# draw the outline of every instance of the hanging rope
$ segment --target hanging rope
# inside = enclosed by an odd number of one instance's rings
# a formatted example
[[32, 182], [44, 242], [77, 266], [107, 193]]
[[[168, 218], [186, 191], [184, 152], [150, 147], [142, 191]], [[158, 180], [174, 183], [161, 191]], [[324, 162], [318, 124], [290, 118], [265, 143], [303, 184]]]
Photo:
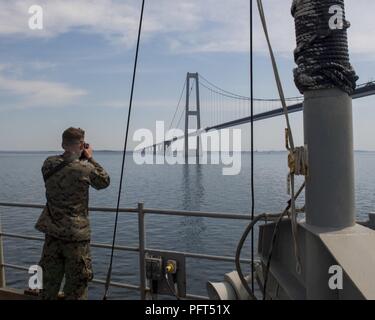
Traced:
[[[254, 97], [253, 74], [253, 13], [253, 0], [250, 0], [250, 61], [250, 93], [251, 125], [251, 219], [254, 220], [255, 204], [255, 196], [254, 175], [254, 103], [253, 99]], [[255, 270], [254, 263], [254, 229], [252, 229], [251, 234], [251, 284], [252, 292], [255, 292], [254, 285], [254, 268]]]
[[[287, 131], [286, 131], [288, 146], [289, 158], [293, 160], [289, 162], [293, 164], [300, 163], [300, 159], [296, 159], [297, 154], [295, 148], [292, 131], [291, 129], [287, 107], [284, 93], [275, 57], [273, 51], [268, 31], [262, 0], [257, 0], [258, 8], [261, 20], [267, 43], [270, 55], [275, 78], [286, 121], [287, 127]], [[290, 186], [291, 192], [291, 221], [294, 246], [294, 250], [296, 259], [296, 270], [299, 275], [301, 272], [301, 264], [299, 251], [298, 244], [298, 229], [296, 213], [295, 198], [294, 196], [295, 192], [294, 188], [295, 184], [295, 175], [297, 171], [293, 166], [288, 176], [288, 186]], [[301, 154], [301, 149], [299, 149], [298, 154]], [[307, 167], [307, 163], [303, 164]], [[307, 170], [307, 168], [303, 170]]]
[[142, 5], [139, 23], [138, 35], [136, 49], [135, 57], [133, 74], [131, 92], [128, 112], [126, 130], [123, 152], [121, 171], [117, 203], [115, 220], [112, 243], [110, 261], [106, 279], [105, 287], [105, 291], [103, 296], [103, 300], [106, 300], [111, 280], [114, 251], [118, 223], [119, 211], [121, 196], [123, 178], [124, 174], [126, 155], [127, 147], [128, 135], [130, 124], [131, 113], [133, 101], [133, 97], [135, 84], [135, 80], [137, 69], [139, 49], [141, 34], [145, 1], [146, 0], [142, 0]]
[[[254, 264], [254, 227], [258, 221], [263, 219], [267, 219], [267, 214], [260, 215], [255, 218], [255, 203], [254, 170], [254, 135], [253, 106], [253, 34], [252, 36], [253, 28], [253, 1], [251, 0], [249, 1], [250, 9], [249, 13], [250, 15], [250, 78], [250, 97], [251, 105], [250, 103], [251, 121], [251, 222], [246, 229], [241, 238], [239, 242], [237, 247], [235, 260], [236, 268], [239, 277], [242, 284], [248, 293], [252, 300], [256, 300], [254, 282], [255, 265]], [[251, 230], [251, 289], [242, 271], [240, 260], [240, 257], [243, 246]]]

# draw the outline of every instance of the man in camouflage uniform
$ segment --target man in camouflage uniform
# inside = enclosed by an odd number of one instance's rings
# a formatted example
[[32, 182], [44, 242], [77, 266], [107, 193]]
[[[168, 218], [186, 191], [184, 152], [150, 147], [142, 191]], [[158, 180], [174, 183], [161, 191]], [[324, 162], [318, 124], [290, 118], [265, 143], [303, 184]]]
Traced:
[[[93, 277], [90, 250], [90, 227], [88, 207], [89, 197], [89, 185], [98, 190], [108, 187], [110, 183], [109, 175], [92, 157], [93, 152], [92, 148], [84, 143], [84, 130], [77, 128], [70, 128], [64, 131], [62, 146], [65, 151], [62, 155], [48, 157], [43, 164], [42, 171], [45, 182], [47, 203], [35, 227], [46, 235], [42, 256], [39, 264], [43, 270], [43, 299], [57, 299], [62, 280], [65, 274], [64, 299], [87, 299], [87, 289], [88, 283]], [[64, 162], [65, 166], [60, 164]], [[58, 170], [55, 169], [60, 166]]]

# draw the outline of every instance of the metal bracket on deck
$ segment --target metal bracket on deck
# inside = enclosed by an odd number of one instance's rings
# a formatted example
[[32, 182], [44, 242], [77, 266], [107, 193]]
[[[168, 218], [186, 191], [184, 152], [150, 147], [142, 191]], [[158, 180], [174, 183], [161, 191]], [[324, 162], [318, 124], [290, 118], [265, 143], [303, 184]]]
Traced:
[[185, 256], [181, 254], [159, 251], [152, 251], [148, 250], [145, 257], [146, 277], [149, 282], [152, 294], [170, 295], [171, 296], [186, 297], [186, 279]]

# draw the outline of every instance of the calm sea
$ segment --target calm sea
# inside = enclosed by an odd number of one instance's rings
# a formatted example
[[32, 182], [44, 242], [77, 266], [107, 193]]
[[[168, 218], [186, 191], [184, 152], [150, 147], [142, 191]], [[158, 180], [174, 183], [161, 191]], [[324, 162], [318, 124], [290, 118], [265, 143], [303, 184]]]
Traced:
[[[240, 174], [233, 176], [223, 176], [221, 165], [135, 165], [131, 154], [127, 154], [126, 173], [124, 181], [121, 207], [136, 207], [138, 202], [143, 202], [146, 208], [156, 208], [228, 212], [250, 214], [250, 154], [244, 153], [242, 157]], [[179, 217], [150, 215], [146, 217], [147, 248], [183, 251], [219, 255], [234, 256], [237, 244], [246, 226], [245, 222], [192, 217]], [[1, 179], [0, 202], [16, 202], [41, 204], [45, 203], [44, 186], [40, 170], [43, 160], [52, 153], [23, 153], [1, 152], [0, 157], [0, 173]], [[285, 152], [265, 152], [255, 154], [255, 180], [256, 212], [279, 212], [284, 208], [288, 198], [286, 194], [286, 177], [287, 173], [286, 156]], [[367, 219], [367, 214], [375, 209], [375, 152], [355, 152], [356, 176], [356, 202], [358, 218], [362, 220]], [[186, 267], [187, 271], [187, 289], [189, 293], [206, 295], [206, 281], [221, 281], [225, 273], [235, 269], [234, 263], [202, 260], [188, 258]], [[105, 190], [100, 191], [90, 190], [90, 206], [112, 207], [116, 205], [122, 154], [115, 152], [96, 152], [95, 157], [107, 170], [111, 177], [111, 186]], [[27, 235], [42, 236], [33, 228], [41, 210], [0, 207], [2, 231]], [[6, 263], [28, 266], [38, 263], [41, 251], [42, 242], [30, 241], [6, 238], [4, 242]], [[138, 253], [120, 251], [115, 255], [113, 271], [113, 281], [135, 284], [139, 284], [138, 263]], [[114, 225], [114, 214], [91, 212], [91, 220], [93, 232], [92, 241], [110, 244]], [[138, 246], [138, 223], [135, 214], [121, 214], [119, 221], [117, 239], [118, 245]], [[99, 279], [105, 279], [109, 258], [109, 250], [93, 248], [93, 257], [95, 277]], [[29, 274], [25, 271], [6, 269], [7, 285], [22, 288], [27, 287]], [[113, 288], [110, 292], [113, 299], [137, 299], [140, 295], [135, 291]], [[103, 287], [99, 285], [90, 285], [90, 299], [100, 299], [103, 293]], [[250, 247], [248, 242], [243, 257], [249, 257]]]

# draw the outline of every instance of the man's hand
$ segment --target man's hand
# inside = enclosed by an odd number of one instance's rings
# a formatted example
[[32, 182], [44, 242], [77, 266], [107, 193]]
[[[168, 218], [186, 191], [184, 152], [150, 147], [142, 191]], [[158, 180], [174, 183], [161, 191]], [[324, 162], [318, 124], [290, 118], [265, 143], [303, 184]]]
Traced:
[[93, 157], [93, 150], [90, 144], [89, 147], [87, 149], [83, 149], [82, 156], [83, 156], [87, 159], [89, 160], [90, 159]]

